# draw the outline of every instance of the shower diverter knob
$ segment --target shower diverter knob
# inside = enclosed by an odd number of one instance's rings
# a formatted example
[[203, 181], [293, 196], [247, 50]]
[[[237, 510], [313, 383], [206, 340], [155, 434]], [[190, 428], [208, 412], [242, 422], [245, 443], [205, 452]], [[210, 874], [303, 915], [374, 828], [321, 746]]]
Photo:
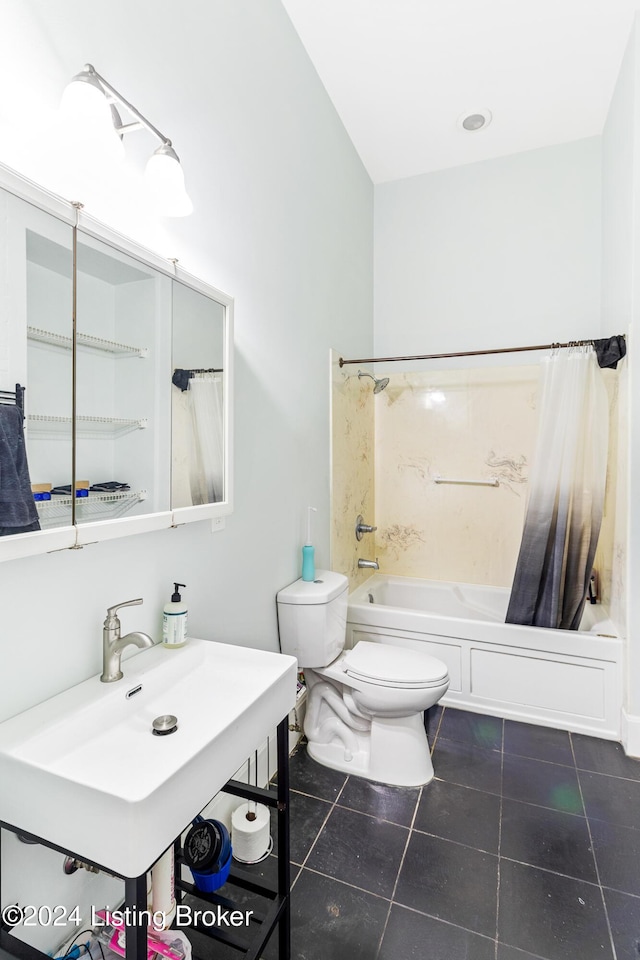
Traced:
[[377, 530], [377, 526], [369, 525], [364, 523], [362, 515], [358, 515], [356, 522], [355, 533], [357, 541], [361, 541], [364, 534], [367, 533], [371, 533]]

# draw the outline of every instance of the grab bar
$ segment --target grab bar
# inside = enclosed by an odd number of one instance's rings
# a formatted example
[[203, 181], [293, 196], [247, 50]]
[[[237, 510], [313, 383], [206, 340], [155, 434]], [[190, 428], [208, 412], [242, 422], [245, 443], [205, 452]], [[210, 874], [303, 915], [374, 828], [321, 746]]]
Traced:
[[479, 480], [457, 479], [445, 478], [438, 476], [434, 478], [434, 483], [439, 484], [449, 484], [472, 485], [480, 485], [485, 486], [498, 487], [500, 483], [499, 479], [494, 477], [487, 480]]

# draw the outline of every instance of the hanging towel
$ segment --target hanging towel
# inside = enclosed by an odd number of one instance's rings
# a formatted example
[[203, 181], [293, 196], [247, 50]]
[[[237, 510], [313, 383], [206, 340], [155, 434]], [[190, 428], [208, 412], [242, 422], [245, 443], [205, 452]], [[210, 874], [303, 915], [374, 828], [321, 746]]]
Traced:
[[183, 392], [189, 389], [189, 380], [192, 375], [192, 371], [183, 369], [177, 368], [174, 371], [171, 382]]
[[3, 535], [38, 530], [40, 527], [37, 510], [33, 497], [28, 467], [23, 429], [23, 412], [17, 405], [0, 405], [0, 529]]
[[602, 368], [609, 368], [616, 369], [618, 361], [622, 360], [626, 354], [626, 342], [624, 336], [614, 336], [609, 338], [594, 340], [593, 344], [596, 354], [599, 366]]

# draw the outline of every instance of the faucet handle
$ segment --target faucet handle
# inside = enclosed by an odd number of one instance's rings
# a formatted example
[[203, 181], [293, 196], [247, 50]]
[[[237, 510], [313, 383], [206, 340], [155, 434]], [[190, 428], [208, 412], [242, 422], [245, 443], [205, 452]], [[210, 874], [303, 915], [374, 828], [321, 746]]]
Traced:
[[135, 605], [139, 605], [143, 603], [143, 598], [134, 599], [120, 603], [111, 607], [107, 608], [107, 618], [110, 619], [116, 616], [116, 612], [122, 607], [132, 606]]
[[364, 533], [371, 533], [377, 530], [377, 526], [366, 524], [365, 525], [362, 514], [357, 516], [355, 530], [356, 539], [361, 542]]

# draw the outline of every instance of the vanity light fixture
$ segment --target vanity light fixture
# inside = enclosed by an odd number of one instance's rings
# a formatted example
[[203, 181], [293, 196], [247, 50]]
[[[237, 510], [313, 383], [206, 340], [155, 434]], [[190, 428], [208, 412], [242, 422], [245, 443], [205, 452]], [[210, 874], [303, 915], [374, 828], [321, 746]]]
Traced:
[[[145, 172], [145, 182], [159, 213], [164, 216], [177, 217], [189, 215], [194, 208], [185, 188], [184, 174], [171, 140], [166, 137], [133, 105], [128, 101], [89, 64], [85, 64], [84, 69], [73, 78], [63, 93], [60, 109], [62, 115], [83, 131], [102, 151], [115, 160], [122, 159], [124, 155], [123, 138], [125, 134], [144, 128], [160, 141], [160, 145], [149, 158]], [[123, 108], [134, 118], [131, 122], [123, 123], [118, 107]]]

